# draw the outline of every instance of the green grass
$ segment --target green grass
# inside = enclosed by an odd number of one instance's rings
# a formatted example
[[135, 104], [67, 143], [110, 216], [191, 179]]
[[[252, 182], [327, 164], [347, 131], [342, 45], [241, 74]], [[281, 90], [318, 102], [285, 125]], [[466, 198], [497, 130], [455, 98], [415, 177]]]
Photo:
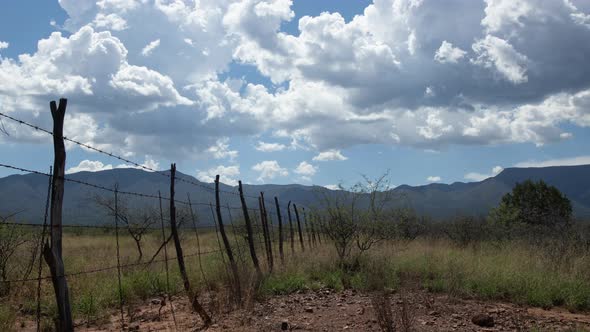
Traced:
[[[566, 251], [562, 255], [518, 242], [509, 242], [500, 244], [482, 243], [464, 248], [456, 247], [446, 240], [417, 240], [409, 242], [383, 242], [366, 253], [347, 271], [339, 267], [333, 247], [326, 245], [292, 256], [286, 250], [286, 264], [282, 267], [275, 257], [275, 269], [272, 275], [266, 276], [255, 292], [258, 297], [286, 294], [301, 291], [328, 288], [338, 291], [348, 288], [364, 291], [379, 289], [397, 289], [401, 287], [423, 287], [433, 292], [441, 292], [484, 299], [508, 301], [542, 307], [562, 306], [572, 310], [584, 311], [590, 310], [590, 252]], [[76, 320], [94, 320], [104, 318], [116, 311], [119, 305], [117, 271], [116, 269], [94, 274], [85, 274], [68, 278], [73, 315]], [[67, 272], [81, 271], [116, 265], [114, 236], [110, 234], [65, 234], [64, 253]], [[160, 262], [147, 267], [134, 267], [123, 270], [122, 279], [123, 300], [126, 306], [134, 306], [167, 292], [165, 265]], [[195, 255], [186, 258], [187, 269], [192, 285], [197, 289], [227, 290], [227, 273], [222, 264], [221, 254], [216, 253], [202, 256], [200, 261]], [[17, 307], [33, 319], [36, 307], [36, 282], [15, 286], [8, 298], [0, 307], [0, 330], [9, 330], [13, 326]], [[51, 281], [44, 281], [42, 291], [42, 310], [48, 321], [56, 314]], [[137, 258], [134, 244], [129, 238], [121, 237], [122, 264], [134, 263]], [[169, 262], [169, 276], [170, 292], [175, 293], [183, 290], [175, 259]], [[151, 234], [145, 239], [144, 259], [148, 260], [157, 248], [160, 238], [157, 234]], [[201, 235], [201, 251], [218, 250], [218, 245], [214, 233]], [[183, 248], [186, 255], [197, 252], [195, 234], [183, 234]], [[248, 250], [243, 248], [239, 261], [250, 262]], [[172, 244], [168, 248], [169, 257], [175, 257], [174, 248]], [[259, 261], [265, 262], [263, 250], [259, 249]], [[252, 275], [252, 271], [244, 271], [243, 276]], [[162, 252], [156, 259], [163, 259]]]

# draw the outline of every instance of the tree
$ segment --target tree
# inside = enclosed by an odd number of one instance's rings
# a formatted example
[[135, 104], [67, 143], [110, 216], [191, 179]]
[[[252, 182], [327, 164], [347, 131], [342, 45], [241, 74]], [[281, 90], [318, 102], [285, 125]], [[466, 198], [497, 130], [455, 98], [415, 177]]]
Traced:
[[339, 258], [340, 265], [344, 265], [356, 247], [358, 254], [355, 260], [356, 262], [362, 253], [370, 250], [372, 246], [388, 237], [390, 233], [387, 229], [392, 223], [388, 222], [389, 212], [387, 205], [393, 199], [387, 173], [373, 180], [363, 175], [364, 182], [359, 182], [346, 191], [341, 185], [337, 192], [320, 191], [320, 206], [326, 219], [321, 226], [323, 233], [327, 235], [334, 245]]
[[556, 188], [548, 185], [543, 181], [535, 182], [528, 180], [522, 183], [517, 183], [511, 192], [503, 196], [498, 207], [494, 209], [489, 213], [492, 220], [501, 223], [518, 223], [530, 225], [550, 226], [550, 227], [567, 225], [571, 222], [572, 208], [571, 201]]
[[[117, 214], [119, 219], [129, 234], [135, 242], [138, 253], [137, 262], [141, 261], [143, 257], [142, 242], [144, 235], [148, 233], [152, 226], [156, 225], [158, 219], [155, 211], [149, 207], [137, 208], [130, 208], [130, 203], [120, 198], [117, 207]], [[115, 215], [115, 203], [113, 198], [96, 195], [94, 199], [96, 204], [108, 211], [108, 215], [114, 217]]]

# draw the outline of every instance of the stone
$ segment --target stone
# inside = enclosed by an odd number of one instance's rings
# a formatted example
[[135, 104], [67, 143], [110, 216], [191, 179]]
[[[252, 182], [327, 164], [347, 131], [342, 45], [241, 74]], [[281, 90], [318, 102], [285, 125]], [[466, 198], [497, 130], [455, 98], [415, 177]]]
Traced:
[[493, 327], [494, 325], [494, 320], [492, 316], [485, 314], [479, 314], [472, 317], [472, 322], [476, 325], [480, 326], [481, 327]]
[[311, 307], [306, 307], [305, 310], [305, 312], [309, 313], [313, 313], [313, 308]]
[[289, 323], [286, 321], [282, 321], [281, 324], [281, 330], [284, 331], [288, 330], [289, 328]]

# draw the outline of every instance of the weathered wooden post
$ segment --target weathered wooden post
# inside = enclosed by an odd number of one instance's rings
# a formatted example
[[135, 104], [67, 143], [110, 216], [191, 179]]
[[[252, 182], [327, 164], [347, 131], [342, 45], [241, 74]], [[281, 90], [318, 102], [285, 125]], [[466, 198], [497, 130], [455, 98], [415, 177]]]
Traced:
[[303, 238], [301, 224], [299, 215], [298, 210], [296, 204], [293, 204], [294, 210], [295, 212], [298, 229], [298, 232], [300, 243], [301, 248], [304, 253], [305, 250], [304, 242]]
[[232, 251], [231, 246], [226, 234], [222, 217], [221, 208], [219, 186], [219, 180], [220, 176], [216, 174], [215, 183], [215, 188], [216, 210], [217, 217], [219, 228], [229, 261], [230, 261], [230, 268], [231, 266], [234, 282], [234, 291], [237, 297], [237, 303], [241, 303], [241, 288], [238, 268]]
[[261, 214], [263, 215], [264, 221], [264, 226], [267, 236], [267, 243], [268, 243], [267, 247], [269, 258], [269, 266], [271, 273], [274, 267], [274, 262], [272, 246], [272, 242], [271, 233], [269, 227], [269, 221], [264, 198], [264, 194], [262, 191], [260, 194], [260, 198], [262, 209]]
[[199, 302], [196, 293], [193, 292], [185, 267], [183, 253], [177, 228], [176, 219], [175, 196], [175, 180], [176, 164], [171, 164], [170, 176], [171, 180], [170, 185], [170, 220], [171, 230], [175, 245], [180, 273], [183, 280], [183, 284], [191, 302], [193, 308], [200, 316], [204, 322], [205, 326], [209, 326], [211, 323], [211, 318]]
[[246, 226], [248, 240], [249, 248], [254, 267], [255, 267], [259, 281], [261, 279], [262, 275], [255, 249], [254, 242], [252, 227], [251, 222], [248, 211], [244, 196], [242, 183], [243, 182], [239, 181], [239, 192], [243, 213]]
[[311, 248], [312, 246], [312, 241], [310, 227], [310, 223], [308, 223], [307, 216], [304, 206], [302, 209], [304, 222], [305, 232], [307, 235], [308, 243], [308, 247]]
[[290, 206], [291, 206], [291, 201], [289, 201], [288, 204], [288, 215], [290, 231], [290, 239], [291, 251], [293, 255], [294, 253], [294, 232], [292, 218]]
[[311, 214], [310, 221], [311, 232], [312, 238], [312, 242], [314, 247], [317, 245], [316, 240], [315, 222], [315, 214]]
[[67, 105], [67, 99], [61, 98], [57, 107], [55, 101], [50, 101], [50, 107], [53, 120], [54, 172], [51, 193], [50, 224], [51, 228], [50, 237], [50, 246], [45, 243], [43, 254], [45, 260], [49, 266], [56, 298], [56, 303], [58, 311], [58, 320], [56, 328], [60, 332], [65, 331], [73, 331], [73, 324], [69, 299], [69, 292], [67, 282], [65, 275], [65, 269], [62, 256], [62, 214], [64, 191], [64, 181], [66, 154], [63, 136], [64, 119]]
[[279, 252], [281, 263], [282, 264], [284, 264], [284, 260], [283, 241], [283, 233], [282, 220], [280, 208], [278, 199], [276, 196], [274, 197], [277, 214], [278, 219], [279, 235]]

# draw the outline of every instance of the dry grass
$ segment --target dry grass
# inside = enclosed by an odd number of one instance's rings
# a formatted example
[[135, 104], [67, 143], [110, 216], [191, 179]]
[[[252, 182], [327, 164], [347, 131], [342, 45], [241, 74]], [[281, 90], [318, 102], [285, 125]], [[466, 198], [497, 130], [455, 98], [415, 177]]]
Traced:
[[[257, 284], [248, 264], [250, 260], [247, 248], [236, 249], [242, 270], [245, 306], [251, 305], [256, 298], [308, 289], [327, 287], [337, 290], [348, 288], [370, 291], [379, 290], [396, 291], [403, 280], [409, 280], [415, 285], [423, 286], [434, 292], [445, 292], [491, 299], [499, 299], [545, 307], [554, 306], [565, 306], [573, 310], [590, 310], [590, 252], [567, 252], [567, 259], [519, 242], [510, 242], [501, 244], [481, 243], [465, 248], [459, 248], [444, 240], [417, 240], [409, 242], [384, 242], [361, 257], [355, 269], [344, 271], [338, 266], [335, 252], [331, 246], [325, 245], [292, 256], [289, 245], [285, 246], [286, 265], [282, 266], [276, 261], [274, 273]], [[81, 275], [68, 278], [74, 317], [79, 320], [101, 320], [118, 308], [118, 289], [116, 269], [94, 274]], [[64, 255], [67, 272], [85, 271], [108, 266], [116, 266], [116, 249], [114, 235], [101, 233], [65, 233], [64, 238]], [[189, 276], [195, 288], [199, 289], [202, 297], [210, 297], [208, 309], [217, 314], [224, 311], [232, 303], [231, 294], [223, 291], [230, 275], [223, 265], [223, 256], [218, 253], [202, 255], [201, 260], [196, 256], [185, 258]], [[125, 304], [128, 308], [167, 292], [166, 274], [163, 263], [155, 263], [150, 266], [129, 268], [123, 271], [123, 292]], [[0, 326], [4, 331], [16, 315], [16, 310], [34, 315], [36, 304], [36, 282], [28, 282], [16, 287], [0, 306]], [[53, 292], [50, 282], [43, 282], [42, 311], [47, 318], [55, 315]], [[121, 237], [122, 265], [136, 262], [137, 254], [134, 242], [126, 236]], [[144, 260], [148, 260], [161, 242], [161, 233], [146, 235], [144, 247]], [[169, 261], [170, 272], [170, 293], [175, 294], [182, 291], [176, 260]], [[219, 250], [216, 234], [209, 232], [200, 236], [201, 252]], [[195, 233], [186, 231], [181, 238], [186, 256], [197, 252]], [[396, 308], [398, 325], [403, 323], [403, 308]], [[169, 257], [175, 257], [173, 244], [167, 247]], [[264, 251], [259, 247], [259, 261], [264, 262]], [[157, 259], [164, 259], [162, 251]]]

